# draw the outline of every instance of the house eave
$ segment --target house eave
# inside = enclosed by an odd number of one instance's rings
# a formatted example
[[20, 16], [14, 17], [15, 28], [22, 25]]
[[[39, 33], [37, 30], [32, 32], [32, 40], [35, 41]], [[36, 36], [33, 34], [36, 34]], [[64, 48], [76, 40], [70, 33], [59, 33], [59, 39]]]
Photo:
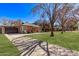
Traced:
[[40, 27], [40, 26], [32, 24], [22, 24], [22, 26], [27, 26], [25, 25], [36, 27]]

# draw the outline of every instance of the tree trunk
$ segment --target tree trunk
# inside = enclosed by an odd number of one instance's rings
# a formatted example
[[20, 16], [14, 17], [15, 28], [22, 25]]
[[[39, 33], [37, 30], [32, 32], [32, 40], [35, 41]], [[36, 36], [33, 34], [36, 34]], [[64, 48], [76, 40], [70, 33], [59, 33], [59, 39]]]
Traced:
[[54, 28], [52, 24], [51, 25], [51, 35], [49, 36], [54, 37], [54, 32], [53, 34]]
[[51, 31], [51, 35], [49, 36], [54, 37], [54, 35], [53, 31]]
[[64, 30], [64, 26], [62, 24], [62, 29], [61, 34], [63, 34]]
[[63, 31], [60, 33], [63, 34]]

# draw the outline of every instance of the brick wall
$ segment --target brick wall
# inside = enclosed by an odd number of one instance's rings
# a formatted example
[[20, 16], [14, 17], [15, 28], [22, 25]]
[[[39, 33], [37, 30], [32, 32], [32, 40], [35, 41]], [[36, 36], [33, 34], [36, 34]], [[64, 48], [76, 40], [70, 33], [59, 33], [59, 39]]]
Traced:
[[35, 27], [26, 25], [26, 29], [27, 33], [32, 32], [40, 32], [40, 28], [39, 27]]

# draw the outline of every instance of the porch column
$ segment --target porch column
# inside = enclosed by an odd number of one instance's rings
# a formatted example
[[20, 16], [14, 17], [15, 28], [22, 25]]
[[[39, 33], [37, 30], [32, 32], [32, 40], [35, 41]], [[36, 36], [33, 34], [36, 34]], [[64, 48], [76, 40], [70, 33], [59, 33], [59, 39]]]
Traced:
[[2, 27], [2, 34], [6, 33], [5, 32], [5, 27]]

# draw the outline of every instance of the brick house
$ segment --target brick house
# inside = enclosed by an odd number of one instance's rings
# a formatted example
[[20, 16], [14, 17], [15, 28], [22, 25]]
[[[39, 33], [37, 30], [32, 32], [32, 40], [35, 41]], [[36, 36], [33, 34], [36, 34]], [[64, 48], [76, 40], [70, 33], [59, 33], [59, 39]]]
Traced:
[[16, 23], [16, 25], [12, 24], [13, 25], [0, 25], [0, 33], [29, 33], [40, 32], [41, 29], [40, 28], [38, 25], [30, 24], [28, 23], [24, 24], [20, 23]]
[[40, 32], [41, 29], [40, 26], [32, 24], [26, 23], [27, 24], [22, 24], [22, 32], [29, 33]]

